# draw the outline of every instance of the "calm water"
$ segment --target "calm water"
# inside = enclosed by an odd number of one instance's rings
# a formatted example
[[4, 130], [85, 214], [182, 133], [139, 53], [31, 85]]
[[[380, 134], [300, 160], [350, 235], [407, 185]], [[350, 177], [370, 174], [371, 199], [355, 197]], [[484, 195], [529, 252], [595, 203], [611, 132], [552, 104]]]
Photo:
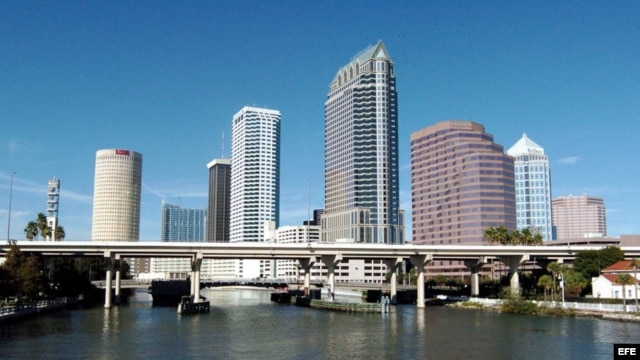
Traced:
[[212, 308], [209, 314], [185, 316], [176, 315], [176, 308], [152, 307], [151, 298], [147, 293], [137, 293], [128, 304], [108, 310], [98, 308], [57, 313], [18, 323], [0, 326], [0, 359], [46, 358], [71, 359], [133, 359], [148, 358], [173, 359], [196, 358], [229, 359], [439, 359], [613, 359], [613, 343], [640, 343], [640, 324], [616, 322], [584, 318], [562, 318], [521, 316], [432, 306], [421, 310], [409, 305], [393, 307], [390, 314], [350, 314], [326, 312], [307, 308], [274, 304], [269, 301], [269, 292], [256, 290], [206, 290], [202, 293], [212, 301]]

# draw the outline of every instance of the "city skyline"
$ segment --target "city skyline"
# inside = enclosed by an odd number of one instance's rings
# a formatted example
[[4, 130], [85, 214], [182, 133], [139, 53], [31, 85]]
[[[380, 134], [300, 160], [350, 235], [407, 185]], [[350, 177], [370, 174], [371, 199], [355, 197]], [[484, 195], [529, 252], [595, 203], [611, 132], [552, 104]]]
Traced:
[[[403, 6], [380, 2], [338, 11], [335, 4], [265, 4], [249, 2], [202, 4], [139, 3], [131, 4], [54, 4], [25, 1], [0, 3], [0, 48], [9, 50], [0, 59], [0, 80], [9, 85], [0, 89], [0, 228], [7, 229], [8, 199], [12, 171], [11, 238], [24, 239], [24, 225], [39, 212], [46, 213], [48, 178], [57, 177], [63, 184], [59, 200], [59, 220], [68, 240], [91, 239], [94, 152], [106, 148], [136, 149], [145, 156], [142, 191], [140, 240], [156, 240], [160, 238], [158, 212], [162, 200], [175, 203], [179, 197], [184, 207], [205, 208], [207, 199], [207, 163], [229, 149], [230, 117], [241, 107], [252, 103], [282, 111], [282, 169], [280, 225], [298, 225], [307, 218], [308, 208], [323, 208], [323, 98], [339, 64], [358, 50], [383, 39], [397, 66], [399, 109], [400, 206], [410, 220], [410, 182], [409, 133], [450, 118], [480, 122], [501, 146], [510, 146], [524, 133], [543, 145], [551, 167], [552, 197], [587, 194], [602, 197], [607, 205], [607, 233], [611, 236], [640, 233], [638, 172], [634, 156], [635, 138], [640, 126], [637, 99], [640, 91], [638, 11], [634, 2], [562, 4], [515, 4], [460, 2], [407, 3]], [[407, 220], [406, 239], [411, 241], [411, 223]]]

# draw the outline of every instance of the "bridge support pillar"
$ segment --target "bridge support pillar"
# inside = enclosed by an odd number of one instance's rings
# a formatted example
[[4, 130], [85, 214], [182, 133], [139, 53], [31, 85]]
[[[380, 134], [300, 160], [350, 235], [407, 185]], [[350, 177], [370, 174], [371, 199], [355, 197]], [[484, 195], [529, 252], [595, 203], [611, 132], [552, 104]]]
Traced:
[[418, 273], [417, 281], [416, 285], [417, 289], [417, 295], [416, 304], [418, 308], [425, 308], [425, 288], [424, 269], [427, 264], [433, 259], [433, 254], [423, 254], [421, 255], [414, 255], [410, 256], [411, 263], [415, 266]]
[[109, 252], [104, 252], [104, 258], [106, 267], [105, 288], [105, 301], [104, 308], [108, 309], [112, 307], [112, 296], [111, 292], [112, 286], [112, 281], [113, 259], [113, 255]]
[[115, 272], [115, 292], [114, 301], [116, 305], [120, 304], [121, 302], [121, 270], [122, 266], [120, 256], [119, 254], [115, 256], [114, 268]]
[[480, 257], [476, 260], [466, 260], [464, 261], [466, 268], [470, 269], [471, 275], [471, 297], [478, 297], [480, 292], [479, 289], [479, 274], [478, 274], [481, 269], [483, 265], [487, 263], [487, 257]]
[[312, 267], [317, 261], [315, 257], [312, 257], [308, 258], [302, 258], [297, 260], [304, 271], [304, 279], [303, 292], [305, 296], [309, 296], [310, 283], [311, 269]]
[[321, 258], [322, 263], [327, 267], [327, 273], [329, 289], [329, 295], [328, 293], [329, 300], [333, 301], [335, 294], [335, 266], [342, 261], [342, 257], [341, 253], [336, 255], [322, 255]]
[[499, 260], [509, 267], [510, 283], [511, 295], [520, 295], [520, 285], [519, 281], [518, 268], [520, 264], [524, 262], [529, 260], [529, 254], [525, 254], [521, 255], [512, 255], [498, 256]]
[[390, 281], [390, 303], [395, 305], [397, 302], [397, 270], [403, 263], [403, 258], [399, 257], [394, 259], [385, 259], [384, 262], [387, 266], [391, 274]]
[[192, 261], [192, 270], [191, 285], [193, 301], [195, 303], [200, 302], [200, 273], [203, 256], [201, 252], [199, 252]]

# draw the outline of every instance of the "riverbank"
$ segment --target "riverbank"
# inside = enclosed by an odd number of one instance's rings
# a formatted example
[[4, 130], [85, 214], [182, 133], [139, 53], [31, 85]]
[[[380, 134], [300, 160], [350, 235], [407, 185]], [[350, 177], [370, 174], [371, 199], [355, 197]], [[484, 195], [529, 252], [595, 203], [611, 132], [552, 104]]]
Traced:
[[11, 322], [25, 319], [35, 316], [61, 310], [72, 308], [78, 306], [82, 301], [82, 299], [73, 297], [65, 297], [63, 298], [36, 301], [24, 304], [15, 305], [11, 306], [7, 306], [0, 308], [0, 324], [1, 324], [11, 321]]
[[[582, 309], [574, 307], [563, 307], [558, 304], [552, 305], [535, 303], [530, 301], [521, 301], [521, 304], [526, 304], [529, 311], [503, 311], [503, 302], [481, 302], [472, 300], [461, 302], [456, 302], [448, 304], [445, 306], [462, 309], [473, 309], [487, 311], [510, 313], [516, 313], [532, 315], [547, 316], [572, 316], [587, 317], [613, 321], [628, 322], [633, 322], [640, 323], [640, 312], [623, 312], [588, 309]], [[530, 310], [533, 306], [537, 310]]]

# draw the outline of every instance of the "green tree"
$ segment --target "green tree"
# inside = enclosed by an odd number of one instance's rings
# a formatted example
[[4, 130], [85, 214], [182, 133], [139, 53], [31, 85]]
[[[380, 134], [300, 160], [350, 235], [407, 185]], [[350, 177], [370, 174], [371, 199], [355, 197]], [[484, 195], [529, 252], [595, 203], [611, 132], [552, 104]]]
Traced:
[[38, 225], [35, 221], [31, 221], [25, 226], [24, 230], [26, 238], [31, 241], [37, 238], [39, 230]]
[[492, 227], [490, 227], [486, 229], [484, 233], [484, 239], [490, 244], [492, 244], [496, 242], [496, 229]]
[[45, 282], [43, 278], [42, 269], [42, 264], [39, 257], [35, 255], [28, 256], [19, 271], [20, 277], [20, 283], [21, 291], [30, 298], [33, 299], [37, 297], [39, 293], [43, 291]]
[[587, 287], [588, 281], [583, 277], [581, 273], [572, 270], [568, 270], [564, 275], [565, 286], [570, 293], [574, 296], [580, 296], [581, 292]]
[[533, 236], [532, 242], [533, 241], [531, 245], [543, 245], [543, 239], [542, 235], [538, 232], [536, 232]]
[[6, 293], [5, 295], [14, 295], [21, 291], [20, 287], [20, 270], [26, 260], [25, 255], [20, 250], [16, 244], [12, 244], [9, 251], [5, 257], [5, 261], [2, 265], [3, 270], [5, 271], [6, 283], [3, 289]]
[[582, 276], [588, 279], [599, 276], [602, 269], [614, 264], [624, 259], [624, 253], [617, 247], [606, 247], [600, 250], [591, 250], [581, 251], [576, 254], [573, 267], [574, 271], [580, 272]]
[[547, 271], [551, 273], [552, 274], [553, 282], [553, 301], [555, 301], [556, 293], [556, 280], [558, 277], [563, 271], [563, 266], [556, 262], [550, 262], [547, 267]]
[[547, 301], [547, 295], [550, 290], [554, 287], [555, 283], [554, 279], [550, 276], [550, 275], [546, 274], [540, 277], [537, 283], [537, 287], [543, 288], [544, 292], [544, 301]]
[[628, 274], [618, 274], [615, 279], [616, 283], [620, 284], [622, 285], [623, 301], [624, 310], [626, 313], [626, 286], [628, 285], [635, 284], [635, 282], [633, 278]]
[[525, 228], [521, 230], [520, 231], [520, 244], [523, 245], [533, 245], [533, 234], [529, 228]]
[[618, 247], [613, 246], [609, 246], [602, 249], [598, 251], [599, 255], [600, 263], [603, 268], [610, 266], [624, 259], [624, 252]]
[[573, 265], [574, 271], [580, 272], [584, 276], [588, 278], [598, 277], [602, 268], [600, 257], [597, 250], [588, 250], [584, 251], [579, 251], [576, 255]]
[[509, 240], [510, 238], [509, 233], [505, 226], [504, 225], [500, 225], [496, 230], [496, 239], [498, 243], [502, 245], [506, 245], [509, 244]]
[[56, 226], [55, 235], [55, 239], [53, 240], [59, 241], [64, 239], [66, 235], [63, 227], [59, 225]]
[[37, 226], [41, 237], [43, 241], [44, 240], [50, 235], [51, 230], [47, 222], [46, 216], [42, 213], [38, 213], [37, 216]]
[[507, 244], [512, 245], [519, 245], [523, 244], [523, 236], [520, 230], [515, 230], [509, 234]]

